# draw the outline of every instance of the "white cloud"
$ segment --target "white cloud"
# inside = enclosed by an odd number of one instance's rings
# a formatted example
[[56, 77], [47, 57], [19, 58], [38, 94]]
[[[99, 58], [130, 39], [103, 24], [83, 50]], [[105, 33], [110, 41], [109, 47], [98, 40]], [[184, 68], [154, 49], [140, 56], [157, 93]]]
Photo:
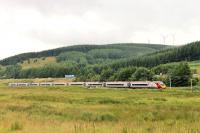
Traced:
[[173, 36], [175, 36], [175, 44], [184, 44], [193, 41], [199, 40], [200, 28], [199, 21], [200, 23], [200, 17], [199, 15], [200, 11], [199, 7], [200, 2], [197, 0], [152, 0], [148, 1], [144, 0], [85, 0], [11, 0], [0, 0], [0, 43], [1, 47], [0, 52], [0, 59], [23, 52], [34, 51], [38, 51], [51, 48], [76, 44], [86, 44], [90, 43], [93, 44], [123, 42], [140, 42], [163, 43], [162, 35], [166, 36], [166, 44], [173, 44]]

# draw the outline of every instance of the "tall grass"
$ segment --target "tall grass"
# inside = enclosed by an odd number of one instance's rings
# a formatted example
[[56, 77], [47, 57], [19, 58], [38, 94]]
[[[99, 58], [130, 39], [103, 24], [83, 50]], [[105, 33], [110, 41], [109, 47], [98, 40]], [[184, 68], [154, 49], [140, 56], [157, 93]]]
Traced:
[[119, 90], [113, 89], [107, 90], [95, 89], [91, 90], [79, 87], [70, 87], [44, 88], [40, 87], [32, 88], [16, 88], [0, 87], [0, 132], [5, 133], [13, 132], [32, 133], [52, 133], [56, 132], [60, 133], [64, 133], [68, 132], [73, 133], [103, 133], [138, 133], [142, 132], [163, 133], [173, 132], [190, 133], [196, 133], [200, 132], [199, 122], [200, 124], [200, 91], [196, 90], [192, 93], [190, 90], [184, 89], [165, 90], [161, 92], [156, 90]]

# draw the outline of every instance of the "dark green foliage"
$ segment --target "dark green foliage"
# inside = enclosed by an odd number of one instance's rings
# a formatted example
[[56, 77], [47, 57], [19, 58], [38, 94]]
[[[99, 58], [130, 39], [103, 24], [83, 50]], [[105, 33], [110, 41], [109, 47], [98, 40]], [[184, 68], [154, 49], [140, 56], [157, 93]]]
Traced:
[[[118, 69], [112, 66], [112, 69], [109, 64], [117, 62], [122, 60], [126, 60], [127, 58], [134, 57], [157, 51], [164, 48], [168, 48], [170, 46], [161, 45], [137, 44], [133, 44], [120, 44], [98, 45], [87, 45], [73, 46], [56, 49], [41, 52], [37, 53], [31, 53], [23, 54], [11, 57], [0, 61], [0, 64], [5, 65], [14, 64], [26, 61], [30, 62], [32, 58], [42, 58], [42, 60], [49, 56], [56, 56], [57, 60], [57, 63], [49, 64], [41, 67], [35, 68], [24, 69], [16, 72], [15, 73], [11, 72], [10, 67], [6, 66], [8, 70], [6, 71], [2, 71], [1, 76], [5, 78], [12, 78], [10, 77], [19, 78], [35, 78], [58, 77], [64, 77], [65, 74], [73, 74], [77, 76], [77, 80], [86, 81], [91, 81], [108, 80], [113, 78], [113, 74], [116, 73], [114, 80], [127, 80], [128, 77], [130, 77], [129, 70], [123, 72], [117, 73]], [[37, 63], [37, 59], [34, 59], [34, 63]], [[114, 71], [108, 72], [111, 69]]]
[[114, 59], [118, 59], [123, 57], [124, 56], [124, 52], [120, 49], [95, 49], [88, 52], [88, 54], [92, 57], [96, 59], [96, 58], [100, 58], [107, 59], [107, 58]]
[[177, 64], [162, 64], [157, 66], [153, 68], [152, 67], [152, 71], [157, 75], [159, 75], [162, 74], [160, 75], [167, 74], [171, 71], [171, 70], [175, 68]]
[[153, 73], [151, 71], [146, 68], [140, 67], [142, 68], [138, 68], [132, 76], [131, 79], [134, 80], [139, 81], [143, 81], [152, 80], [153, 78]]
[[30, 64], [30, 59], [28, 59], [27, 63]]
[[75, 62], [79, 64], [87, 64], [86, 55], [84, 53], [80, 52], [73, 51], [71, 52], [62, 53], [58, 56], [57, 57], [57, 62]]
[[192, 78], [192, 85], [194, 86], [198, 84], [199, 80], [198, 78]]
[[199, 60], [200, 58], [200, 42], [195, 42], [187, 45], [182, 46], [170, 49], [159, 51], [155, 53], [152, 53], [147, 55], [141, 56], [137, 58], [128, 59], [121, 61], [112, 63], [110, 66], [116, 70], [117, 69], [126, 67], [130, 66], [134, 66], [141, 67], [139, 66], [146, 67], [153, 67], [162, 64], [174, 62], [184, 61], [188, 61]]
[[123, 68], [116, 72], [115, 73], [111, 79], [113, 80], [120, 81], [126, 81], [131, 79], [131, 77], [136, 70], [138, 68], [133, 67], [129, 67], [127, 68]]
[[4, 67], [0, 66], [0, 79], [4, 77], [5, 75], [4, 76], [6, 69]]
[[35, 59], [34, 62], [35, 63], [39, 60]]
[[114, 73], [114, 71], [110, 68], [103, 70], [100, 76], [100, 81], [107, 81]]
[[84, 112], [81, 117], [81, 120], [92, 122], [90, 121], [117, 121], [117, 120], [116, 116], [111, 113], [97, 114], [96, 114], [89, 112]]
[[148, 44], [139, 44], [129, 43], [126, 43], [122, 44], [117, 44], [99, 45], [80, 45], [64, 47], [40, 52], [25, 53], [7, 58], [0, 61], [0, 65], [5, 65], [3, 66], [10, 65], [14, 65], [20, 62], [33, 58], [41, 58], [45, 59], [45, 57], [57, 56], [62, 53], [65, 52], [77, 51], [78, 52], [87, 53], [90, 51], [92, 54], [91, 50], [101, 50], [100, 55], [103, 55], [101, 54], [102, 50], [100, 49], [109, 49], [112, 51], [107, 50], [110, 54], [105, 53], [109, 56], [115, 57], [115, 58], [120, 56], [121, 58], [121, 54], [115, 54], [111, 49], [119, 50], [118, 51], [119, 53], [121, 49], [123, 52], [123, 57], [137, 56], [142, 55], [149, 53], [150, 53], [163, 49], [169, 48], [170, 47], [166, 45]]
[[[48, 64], [42, 67], [23, 70], [21, 70], [21, 67], [17, 65], [11, 65], [0, 69], [0, 73], [1, 77], [6, 76], [6, 78], [36, 78], [59, 77], [64, 77], [65, 74], [72, 74], [76, 75], [78, 81], [117, 81], [140, 80], [160, 80], [164, 81], [169, 82], [169, 78], [171, 77], [173, 81], [173, 86], [185, 86], [189, 85], [190, 79], [192, 78], [190, 69], [187, 64], [183, 63], [177, 66], [177, 64], [170, 62], [189, 61], [196, 60], [200, 59], [200, 42], [195, 42], [190, 44], [170, 49], [166, 49], [169, 47], [164, 45], [130, 44], [121, 44], [99, 45], [87, 45], [73, 46], [50, 50], [37, 53], [33, 53], [23, 54], [5, 59], [0, 62], [1, 65], [15, 64], [26, 60], [28, 61], [32, 58], [40, 57], [44, 59], [49, 56], [56, 56], [57, 60], [57, 63]], [[193, 82], [196, 83], [196, 80]]]
[[20, 72], [20, 78], [38, 78], [38, 77], [42, 78], [55, 77], [53, 78], [58, 77], [64, 77], [64, 75], [69, 74], [75, 74], [75, 76], [78, 72], [79, 74], [79, 66], [75, 63], [66, 63], [60, 64], [56, 63], [52, 63], [52, 64], [45, 65], [44, 67], [34, 68], [22, 70]]
[[188, 86], [190, 83], [190, 79], [191, 81], [192, 76], [190, 68], [188, 64], [184, 62], [181, 63], [174, 68], [171, 73], [170, 76], [172, 80], [172, 85], [175, 86]]
[[6, 75], [6, 77], [10, 78], [14, 78], [15, 79], [20, 77], [21, 66], [17, 65], [10, 65], [12, 66], [8, 66], [5, 71]]

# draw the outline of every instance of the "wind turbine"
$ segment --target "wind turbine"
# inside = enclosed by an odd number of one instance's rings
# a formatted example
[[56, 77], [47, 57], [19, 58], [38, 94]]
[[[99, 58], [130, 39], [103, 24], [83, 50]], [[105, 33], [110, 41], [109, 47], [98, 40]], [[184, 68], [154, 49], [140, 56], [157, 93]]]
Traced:
[[172, 34], [172, 44], [175, 45], [175, 41], [176, 37], [175, 39], [175, 34]]
[[166, 40], [167, 36], [165, 35], [161, 35], [163, 40], [163, 44], [166, 45]]

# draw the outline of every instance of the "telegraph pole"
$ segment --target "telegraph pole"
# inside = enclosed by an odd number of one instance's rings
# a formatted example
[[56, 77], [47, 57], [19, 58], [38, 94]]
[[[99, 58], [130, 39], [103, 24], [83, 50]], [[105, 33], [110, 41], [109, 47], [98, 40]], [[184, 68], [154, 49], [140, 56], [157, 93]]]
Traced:
[[193, 80], [191, 78], [191, 90], [193, 93]]
[[172, 86], [171, 77], [169, 77], [170, 85], [170, 90]]

